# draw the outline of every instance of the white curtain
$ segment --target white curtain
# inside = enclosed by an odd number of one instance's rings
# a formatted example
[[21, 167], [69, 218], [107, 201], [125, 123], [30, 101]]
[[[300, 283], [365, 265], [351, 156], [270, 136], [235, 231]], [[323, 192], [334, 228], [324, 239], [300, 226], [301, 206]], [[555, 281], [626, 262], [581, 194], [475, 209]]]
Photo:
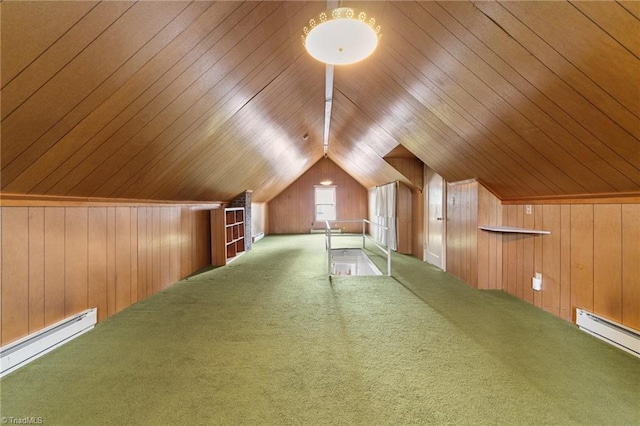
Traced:
[[382, 244], [388, 244], [392, 250], [397, 250], [396, 209], [396, 193], [397, 183], [392, 183], [377, 187], [375, 191], [375, 203], [374, 222], [387, 227], [388, 231], [372, 225], [372, 237]]

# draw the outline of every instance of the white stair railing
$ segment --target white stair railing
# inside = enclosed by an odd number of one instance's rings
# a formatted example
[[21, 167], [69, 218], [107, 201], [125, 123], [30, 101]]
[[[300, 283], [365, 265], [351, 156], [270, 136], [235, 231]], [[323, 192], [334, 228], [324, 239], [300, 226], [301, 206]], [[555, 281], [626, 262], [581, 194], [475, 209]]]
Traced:
[[332, 224], [339, 223], [362, 223], [362, 248], [365, 249], [365, 244], [367, 239], [371, 240], [387, 257], [387, 276], [391, 276], [391, 249], [389, 245], [390, 238], [389, 238], [388, 234], [386, 240], [387, 242], [385, 246], [380, 245], [379, 242], [366, 233], [366, 224], [377, 226], [388, 233], [389, 229], [388, 227], [372, 222], [366, 219], [354, 219], [350, 220], [325, 220], [325, 237], [327, 253], [327, 258], [328, 262], [327, 266], [329, 275], [332, 275], [332, 268], [331, 253], [332, 245], [331, 240], [332, 236], [352, 236], [355, 234], [342, 233], [333, 235], [332, 230]]

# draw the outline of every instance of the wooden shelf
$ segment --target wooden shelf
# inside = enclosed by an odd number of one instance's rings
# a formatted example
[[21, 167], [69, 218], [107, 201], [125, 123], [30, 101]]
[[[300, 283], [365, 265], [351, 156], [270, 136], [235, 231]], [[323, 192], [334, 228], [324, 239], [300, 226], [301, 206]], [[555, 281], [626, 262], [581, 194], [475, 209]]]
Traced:
[[479, 226], [478, 228], [482, 230], [493, 232], [508, 233], [532, 234], [545, 235], [550, 234], [550, 231], [522, 228], [502, 226]]
[[246, 249], [245, 240], [244, 208], [228, 208], [226, 209], [217, 209], [211, 211], [211, 226], [212, 264], [218, 266], [225, 265], [244, 253]]

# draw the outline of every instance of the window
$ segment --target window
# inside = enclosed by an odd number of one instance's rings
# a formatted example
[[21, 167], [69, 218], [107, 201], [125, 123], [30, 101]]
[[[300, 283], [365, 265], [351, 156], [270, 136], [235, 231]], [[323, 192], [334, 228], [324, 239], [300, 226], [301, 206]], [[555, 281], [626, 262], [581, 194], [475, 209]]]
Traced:
[[336, 187], [323, 187], [315, 187], [315, 221], [336, 220]]

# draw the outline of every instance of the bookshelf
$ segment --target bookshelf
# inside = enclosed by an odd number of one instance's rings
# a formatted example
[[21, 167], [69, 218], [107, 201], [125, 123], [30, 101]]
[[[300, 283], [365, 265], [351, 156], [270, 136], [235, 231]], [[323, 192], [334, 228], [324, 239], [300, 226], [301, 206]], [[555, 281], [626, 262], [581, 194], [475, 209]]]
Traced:
[[211, 211], [211, 226], [212, 264], [218, 266], [226, 265], [244, 253], [246, 249], [245, 242], [245, 215], [244, 208], [234, 208], [216, 209]]

